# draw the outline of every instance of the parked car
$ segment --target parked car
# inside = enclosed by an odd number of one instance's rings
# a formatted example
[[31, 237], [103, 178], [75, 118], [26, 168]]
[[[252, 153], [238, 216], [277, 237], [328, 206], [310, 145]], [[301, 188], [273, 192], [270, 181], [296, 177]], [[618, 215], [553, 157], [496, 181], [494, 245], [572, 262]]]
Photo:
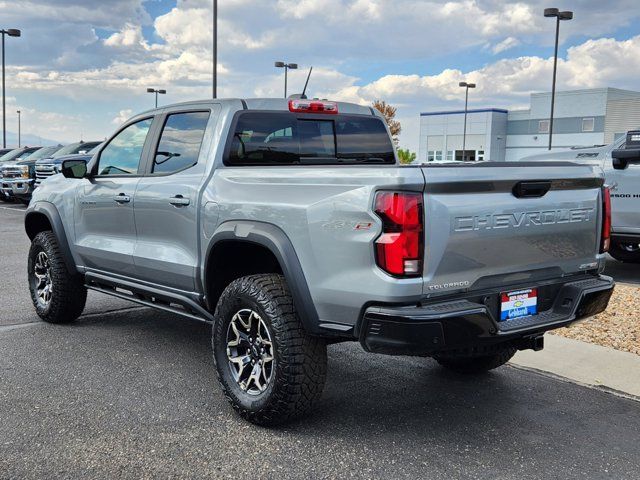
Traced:
[[609, 242], [610, 202], [602, 171], [597, 167], [561, 162], [439, 164], [400, 167], [383, 117], [375, 110], [356, 104], [297, 99], [216, 100], [172, 105], [133, 117], [114, 134], [90, 161], [66, 159], [59, 174], [40, 185], [25, 214], [25, 230], [32, 242], [28, 257], [29, 286], [35, 310], [46, 323], [72, 322], [83, 312], [88, 288], [212, 324], [213, 360], [222, 390], [239, 415], [255, 423], [270, 425], [301, 415], [319, 398], [326, 380], [328, 342], [357, 341], [369, 352], [432, 356], [444, 367], [471, 375], [504, 365], [519, 349], [542, 349], [544, 333], [604, 311], [614, 287], [612, 278], [601, 275]]
[[611, 187], [612, 217], [612, 236], [609, 254], [619, 261], [635, 263], [640, 263], [640, 164], [630, 164], [624, 169], [616, 168], [614, 164], [613, 152], [620, 149], [625, 149], [628, 135], [624, 135], [609, 145], [583, 148], [575, 148], [564, 151], [554, 152], [526, 157], [522, 161], [572, 161], [601, 167], [605, 173], [606, 183]]
[[102, 143], [98, 141], [91, 141], [87, 142], [80, 142], [68, 145], [60, 149], [53, 154], [47, 157], [39, 159], [36, 163], [35, 168], [35, 179], [34, 188], [37, 188], [43, 180], [54, 174], [59, 173], [59, 169], [63, 158], [69, 155], [82, 154], [86, 154]]
[[28, 204], [33, 190], [33, 186], [35, 179], [35, 164], [38, 159], [47, 158], [62, 148], [62, 145], [43, 147], [14, 163], [10, 163], [2, 167], [3, 186], [11, 196], [24, 204]]
[[0, 199], [3, 201], [13, 201], [13, 191], [11, 181], [4, 181], [4, 167], [9, 166], [27, 157], [42, 147], [21, 147], [10, 151], [1, 157], [0, 158], [0, 192], [1, 190]]
[[0, 148], [0, 157], [8, 153], [14, 149], [11, 148]]

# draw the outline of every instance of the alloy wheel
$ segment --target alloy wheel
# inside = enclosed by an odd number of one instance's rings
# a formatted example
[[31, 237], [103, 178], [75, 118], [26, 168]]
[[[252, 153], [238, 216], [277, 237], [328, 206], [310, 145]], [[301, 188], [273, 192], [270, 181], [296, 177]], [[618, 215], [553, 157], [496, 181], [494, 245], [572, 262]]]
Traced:
[[34, 264], [35, 288], [39, 303], [40, 301], [45, 307], [49, 304], [51, 300], [53, 289], [53, 284], [51, 276], [51, 265], [48, 256], [44, 251], [39, 251]]
[[259, 314], [250, 309], [241, 309], [233, 316], [227, 330], [227, 355], [229, 368], [234, 379], [242, 391], [255, 396], [259, 395], [266, 390], [272, 379], [275, 365], [274, 352], [271, 334], [266, 323]]

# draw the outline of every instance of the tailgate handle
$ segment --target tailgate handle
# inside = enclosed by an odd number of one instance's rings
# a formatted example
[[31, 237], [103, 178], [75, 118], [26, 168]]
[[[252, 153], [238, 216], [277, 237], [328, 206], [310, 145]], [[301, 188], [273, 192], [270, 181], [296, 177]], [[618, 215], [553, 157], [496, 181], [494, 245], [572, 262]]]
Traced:
[[515, 197], [520, 198], [535, 198], [542, 197], [550, 190], [551, 186], [551, 181], [521, 181], [516, 184], [513, 188], [512, 192]]

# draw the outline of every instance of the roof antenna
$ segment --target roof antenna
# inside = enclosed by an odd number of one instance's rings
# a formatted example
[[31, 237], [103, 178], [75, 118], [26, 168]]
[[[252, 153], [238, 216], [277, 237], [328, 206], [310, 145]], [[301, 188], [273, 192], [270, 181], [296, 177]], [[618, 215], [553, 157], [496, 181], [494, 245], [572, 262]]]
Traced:
[[310, 68], [305, 84], [303, 91], [300, 98], [303, 99], [307, 99], [306, 95], [305, 95], [308, 84], [313, 68], [314, 67], [310, 67]]

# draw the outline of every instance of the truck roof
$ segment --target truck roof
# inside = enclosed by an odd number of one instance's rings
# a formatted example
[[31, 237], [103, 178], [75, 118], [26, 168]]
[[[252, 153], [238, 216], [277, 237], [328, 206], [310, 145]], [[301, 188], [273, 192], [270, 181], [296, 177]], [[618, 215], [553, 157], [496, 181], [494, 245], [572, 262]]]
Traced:
[[[280, 98], [219, 98], [217, 99], [207, 99], [190, 101], [171, 104], [141, 112], [131, 118], [134, 118], [152, 113], [161, 112], [168, 110], [178, 110], [185, 107], [219, 104], [225, 107], [236, 108], [239, 110], [243, 109], [243, 103], [249, 110], [277, 110], [288, 111], [290, 99]], [[348, 102], [342, 102], [323, 99], [311, 98], [307, 100], [331, 101], [337, 103], [339, 113], [369, 115], [374, 115], [379, 116], [378, 112], [371, 107]]]

